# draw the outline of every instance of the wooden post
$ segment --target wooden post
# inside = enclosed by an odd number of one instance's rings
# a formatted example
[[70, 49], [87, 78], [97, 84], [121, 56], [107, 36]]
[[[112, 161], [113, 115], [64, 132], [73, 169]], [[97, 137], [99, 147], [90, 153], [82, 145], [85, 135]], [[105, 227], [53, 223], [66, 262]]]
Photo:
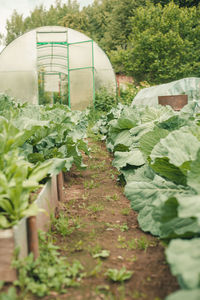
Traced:
[[36, 216], [32, 216], [27, 219], [27, 223], [28, 241], [28, 249], [29, 253], [32, 252], [34, 256], [34, 259], [37, 259], [39, 256], [39, 244], [38, 240], [37, 223]]
[[62, 202], [64, 201], [64, 197], [63, 186], [64, 188], [63, 174], [61, 171], [57, 176], [57, 184], [58, 196], [58, 200]]
[[16, 280], [17, 278], [17, 274], [15, 269], [11, 267], [11, 264], [13, 259], [13, 255], [15, 247], [13, 230], [11, 229], [0, 230], [0, 280], [7, 282], [12, 282]]

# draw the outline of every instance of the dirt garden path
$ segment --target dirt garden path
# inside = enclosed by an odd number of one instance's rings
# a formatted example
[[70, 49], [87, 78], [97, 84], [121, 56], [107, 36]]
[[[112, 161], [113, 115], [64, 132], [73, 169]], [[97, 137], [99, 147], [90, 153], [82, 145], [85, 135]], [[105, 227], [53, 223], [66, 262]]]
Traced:
[[[148, 234], [143, 233], [138, 227], [137, 218], [137, 214], [130, 208], [130, 204], [123, 194], [123, 187], [117, 183], [117, 170], [111, 166], [112, 158], [106, 149], [104, 143], [97, 141], [90, 141], [91, 152], [92, 158], [85, 157], [85, 162], [88, 166], [86, 170], [82, 171], [73, 170], [65, 175], [65, 199], [60, 208], [61, 215], [67, 216], [75, 226], [73, 232], [66, 235], [62, 236], [62, 232], [56, 234], [55, 238], [56, 242], [62, 248], [62, 255], [66, 256], [70, 262], [75, 259], [80, 260], [85, 269], [87, 275], [80, 283], [80, 287], [74, 288], [69, 288], [67, 294], [53, 298], [48, 296], [44, 299], [95, 300], [105, 299], [108, 300], [126, 300], [133, 299], [162, 300], [169, 294], [179, 288], [175, 278], [170, 273], [169, 268], [165, 260], [164, 251], [164, 247], [160, 241]], [[120, 269], [123, 267], [134, 272], [131, 278], [123, 283], [113, 283], [105, 276], [105, 272], [110, 268]], [[107, 250], [111, 252], [108, 258], [93, 258], [93, 255], [101, 252], [101, 250]]]

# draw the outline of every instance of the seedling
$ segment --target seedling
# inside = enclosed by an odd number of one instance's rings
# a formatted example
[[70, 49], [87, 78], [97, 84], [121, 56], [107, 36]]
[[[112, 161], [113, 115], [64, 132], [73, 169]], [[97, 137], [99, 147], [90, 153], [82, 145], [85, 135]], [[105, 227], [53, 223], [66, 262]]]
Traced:
[[129, 258], [127, 258], [127, 261], [134, 262], [138, 259], [137, 258], [136, 255], [134, 255]]
[[111, 201], [112, 200], [110, 195], [107, 195], [106, 198], [107, 201]]
[[110, 255], [110, 251], [108, 250], [103, 250], [93, 255], [93, 258], [106, 258]]
[[86, 209], [86, 203], [84, 202], [81, 203], [77, 206], [82, 209]]
[[127, 224], [125, 223], [121, 225], [119, 226], [121, 227], [119, 227], [122, 232], [127, 231], [129, 228]]
[[81, 240], [75, 244], [74, 250], [77, 251], [82, 251], [83, 249], [83, 241]]
[[0, 280], [0, 291], [2, 289], [4, 285], [4, 281]]
[[126, 238], [120, 235], [118, 237], [118, 242], [121, 242], [119, 243], [124, 242], [125, 242], [126, 239], [124, 239]]
[[115, 282], [122, 282], [126, 280], [130, 279], [133, 273], [133, 271], [129, 271], [124, 267], [123, 266], [120, 270], [114, 269], [108, 269], [106, 273], [105, 274], [109, 279]]
[[102, 247], [98, 244], [96, 244], [96, 245], [92, 247], [90, 245], [88, 248], [89, 253], [90, 252], [92, 256], [96, 254], [101, 252], [102, 251]]
[[152, 280], [150, 276], [147, 276], [146, 280], [148, 281], [146, 282], [151, 282], [151, 280]]
[[85, 181], [84, 184], [84, 188], [87, 189], [91, 189], [99, 187], [99, 183], [95, 183], [95, 181], [93, 180], [89, 180], [91, 181]]
[[135, 250], [137, 247], [137, 242], [136, 244], [137, 239], [132, 238], [131, 240], [127, 241], [128, 248], [131, 250]]
[[128, 216], [130, 213], [131, 209], [129, 208], [124, 208], [124, 210], [123, 208], [121, 212], [122, 214], [123, 215]]
[[19, 299], [17, 293], [16, 289], [14, 287], [10, 287], [7, 292], [1, 293], [0, 298], [2, 300], [17, 300]]
[[109, 285], [98, 285], [96, 288], [96, 293], [98, 293], [98, 294], [102, 292], [103, 290], [103, 292], [107, 291], [105, 292], [109, 291], [110, 288]]
[[89, 196], [89, 192], [85, 192], [82, 197], [83, 200], [87, 200]]
[[134, 291], [133, 296], [132, 294], [133, 299], [144, 299], [148, 296], [147, 295], [143, 293], [138, 291]]
[[99, 212], [104, 210], [104, 206], [100, 204], [96, 204], [98, 205], [92, 205], [87, 208], [90, 212], [95, 213]]
[[111, 195], [112, 200], [115, 201], [119, 200], [119, 198], [118, 194], [115, 193], [112, 197]]
[[91, 272], [88, 273], [90, 274], [86, 275], [90, 277], [97, 276], [101, 271], [102, 267], [102, 263], [100, 259], [99, 258], [97, 264]]
[[137, 246], [139, 250], [144, 250], [146, 253], [146, 251], [151, 244], [145, 236], [143, 236], [139, 239], [137, 239]]
[[91, 232], [90, 231], [89, 236], [92, 240], [93, 239], [96, 237], [96, 232], [94, 228], [93, 228]]
[[90, 166], [89, 169], [91, 170], [95, 170], [104, 171], [105, 169], [106, 163], [104, 159], [102, 162], [98, 163], [95, 164]]
[[123, 237], [119, 235], [118, 237], [118, 241], [120, 244], [121, 245], [117, 248], [122, 248], [123, 249], [127, 248], [126, 242], [124, 241], [126, 241], [125, 237]]
[[107, 227], [112, 228], [120, 229], [121, 232], [127, 231], [129, 229], [127, 224], [125, 223], [121, 225], [119, 224], [105, 223]]
[[[52, 243], [50, 235], [44, 233], [40, 233], [40, 255], [38, 259], [34, 261], [33, 253], [29, 254], [29, 256], [22, 260], [14, 260], [13, 265], [18, 271], [18, 280], [14, 284], [19, 287], [24, 294], [31, 292], [38, 297], [42, 297], [47, 295], [52, 291], [59, 293], [65, 293], [67, 287], [71, 286], [75, 286], [79, 285], [79, 281], [86, 275], [81, 271], [83, 271], [83, 267], [80, 262], [76, 260], [69, 264], [64, 258], [60, 257], [60, 248]], [[14, 296], [12, 299], [15, 300]]]
[[75, 203], [76, 200], [74, 199], [70, 199], [67, 203], [68, 208], [69, 207], [72, 207]]
[[53, 228], [55, 228], [57, 232], [61, 234], [63, 236], [69, 235], [74, 232], [75, 229], [79, 229], [81, 226], [79, 218], [71, 218], [71, 219], [67, 216], [65, 216], [63, 212], [60, 212], [59, 218], [52, 218], [52, 224]]

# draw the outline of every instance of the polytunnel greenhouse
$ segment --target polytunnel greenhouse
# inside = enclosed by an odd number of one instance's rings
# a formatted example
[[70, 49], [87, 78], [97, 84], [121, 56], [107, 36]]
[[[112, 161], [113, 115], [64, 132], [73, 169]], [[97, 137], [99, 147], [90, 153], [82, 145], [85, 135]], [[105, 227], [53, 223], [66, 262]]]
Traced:
[[116, 89], [116, 83], [115, 74], [108, 58], [102, 49], [91, 39], [82, 33], [68, 28], [57, 26], [46, 26], [35, 29], [24, 34], [13, 41], [0, 53], [0, 92], [5, 93], [18, 99], [25, 102], [27, 101], [33, 104], [41, 104], [59, 102], [66, 104], [73, 109], [83, 109], [95, 102], [95, 92], [102, 88], [106, 88], [111, 93], [115, 93]]

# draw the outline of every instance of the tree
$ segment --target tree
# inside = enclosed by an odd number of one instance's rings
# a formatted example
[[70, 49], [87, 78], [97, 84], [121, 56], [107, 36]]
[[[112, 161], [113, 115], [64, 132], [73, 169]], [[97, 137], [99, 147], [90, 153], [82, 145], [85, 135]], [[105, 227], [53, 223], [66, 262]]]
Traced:
[[[197, 8], [198, 4], [199, 6], [200, 0], [174, 0], [175, 5], [176, 4], [180, 6], [178, 7], [191, 7], [196, 6]], [[159, 4], [158, 3], [162, 5], [163, 6], [168, 4], [173, 1], [171, 0], [153, 0], [154, 5], [155, 4]]]
[[126, 50], [120, 50], [114, 57], [115, 63], [123, 66], [123, 70], [127, 73], [135, 77], [138, 81], [142, 80], [146, 80], [151, 83], [160, 83], [178, 79], [190, 76], [200, 76], [200, 11], [196, 7], [190, 8], [180, 8], [172, 2], [165, 6], [149, 4], [148, 7], [141, 7], [137, 9], [134, 17], [132, 17], [132, 32], [129, 38], [129, 44]]
[[132, 29], [131, 22], [131, 17], [133, 17], [137, 8], [145, 6], [145, 0], [125, 0], [121, 1], [115, 0], [113, 2], [113, 8], [107, 19], [107, 29], [104, 36], [105, 49], [110, 51], [111, 50], [117, 50], [121, 46], [124, 50], [127, 46], [127, 41]]
[[16, 10], [15, 9], [12, 15], [10, 20], [7, 20], [7, 26], [6, 24], [7, 34], [5, 39], [6, 45], [10, 43], [13, 40], [19, 36], [23, 33], [24, 33], [25, 29], [23, 19], [23, 15], [18, 14]]
[[7, 24], [6, 28], [7, 30], [6, 41], [6, 45], [19, 36], [24, 33], [32, 29], [43, 26], [60, 25], [61, 20], [66, 16], [77, 14], [79, 11], [79, 6], [76, 0], [68, 0], [68, 4], [62, 4], [60, 0], [56, 0], [54, 7], [52, 4], [48, 11], [45, 9], [43, 5], [38, 6], [32, 11], [28, 17], [24, 18], [22, 14], [18, 14], [15, 10], [13, 13], [10, 20], [7, 20]]

